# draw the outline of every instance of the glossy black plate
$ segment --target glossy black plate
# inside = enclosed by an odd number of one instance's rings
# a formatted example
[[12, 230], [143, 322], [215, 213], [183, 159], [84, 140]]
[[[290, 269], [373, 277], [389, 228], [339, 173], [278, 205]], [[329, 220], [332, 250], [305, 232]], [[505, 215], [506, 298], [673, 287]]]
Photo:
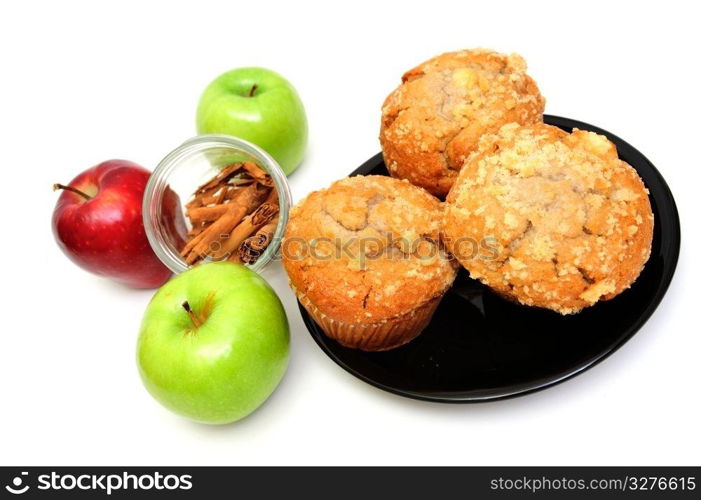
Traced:
[[[635, 168], [649, 189], [655, 223], [651, 257], [640, 276], [631, 288], [612, 300], [599, 303], [575, 315], [564, 316], [545, 310], [523, 306], [501, 299], [478, 281], [471, 279], [463, 269], [441, 303], [427, 329], [409, 344], [387, 352], [372, 353], [346, 348], [326, 336], [300, 304], [302, 316], [314, 339], [326, 354], [345, 370], [380, 389], [411, 398], [441, 402], [479, 402], [525, 394], [554, 385], [584, 371], [614, 352], [638, 331], [660, 303], [673, 277], [680, 249], [680, 224], [674, 199], [664, 179], [653, 165], [636, 149], [611, 133], [588, 124], [564, 118], [545, 115], [545, 122], [570, 131], [574, 128], [589, 130], [605, 135], [616, 144], [620, 157]], [[388, 175], [380, 153], [355, 170], [352, 175], [378, 174]]]

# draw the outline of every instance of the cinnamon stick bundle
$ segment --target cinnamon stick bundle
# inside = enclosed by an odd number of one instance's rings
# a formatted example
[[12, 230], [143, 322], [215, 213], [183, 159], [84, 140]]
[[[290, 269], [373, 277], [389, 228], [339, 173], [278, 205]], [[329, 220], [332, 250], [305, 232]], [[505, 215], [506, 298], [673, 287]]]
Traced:
[[[192, 227], [188, 233], [188, 240], [179, 253], [189, 265], [193, 265], [205, 259], [242, 261], [242, 247], [244, 242], [274, 222], [273, 233], [277, 224], [277, 215], [279, 211], [279, 200], [270, 175], [257, 165], [249, 161], [225, 166], [214, 177], [197, 188], [191, 201], [186, 204], [186, 213]], [[247, 263], [253, 263], [268, 244], [260, 249], [256, 249], [257, 254], [247, 256]]]

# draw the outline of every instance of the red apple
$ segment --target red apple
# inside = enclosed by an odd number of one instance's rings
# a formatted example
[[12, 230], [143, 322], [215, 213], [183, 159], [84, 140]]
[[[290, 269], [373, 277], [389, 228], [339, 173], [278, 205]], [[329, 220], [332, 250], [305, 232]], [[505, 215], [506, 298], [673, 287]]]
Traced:
[[99, 275], [105, 276], [134, 288], [155, 288], [163, 284], [172, 273], [157, 257], [150, 246], [145, 233], [142, 217], [142, 201], [145, 187], [150, 175], [149, 171], [135, 163], [123, 160], [109, 160], [85, 171], [79, 175], [67, 186], [57, 184], [53, 188], [63, 190], [53, 212], [52, 225], [55, 238], [62, 250], [71, 260], [84, 269]]

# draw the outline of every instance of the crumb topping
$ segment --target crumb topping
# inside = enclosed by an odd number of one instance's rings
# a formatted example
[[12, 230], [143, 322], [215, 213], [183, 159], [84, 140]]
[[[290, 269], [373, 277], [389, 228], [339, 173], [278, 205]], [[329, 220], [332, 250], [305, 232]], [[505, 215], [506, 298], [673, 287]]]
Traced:
[[303, 293], [320, 309], [330, 316], [349, 321], [380, 321], [412, 310], [445, 291], [453, 282], [456, 272], [456, 263], [443, 249], [440, 239], [442, 203], [425, 191], [407, 182], [384, 176], [357, 176], [336, 181], [328, 189], [314, 192], [293, 208], [282, 245], [283, 261], [292, 285], [299, 293]]
[[[610, 299], [631, 285], [642, 269], [650, 254], [653, 217], [645, 186], [633, 168], [619, 158], [614, 145], [606, 137], [587, 131], [575, 130], [570, 134], [545, 124], [522, 126], [514, 123], [503, 126], [498, 133], [484, 136], [479, 142], [479, 148], [466, 162], [447, 201], [444, 219], [445, 240], [455, 255], [473, 276], [501, 293], [512, 297], [525, 304], [550, 308], [565, 314], [575, 312], [600, 300]], [[465, 252], [457, 242], [464, 237], [493, 239], [493, 258]]]
[[516, 122], [527, 124], [542, 120], [544, 101], [535, 83], [526, 73], [526, 62], [517, 54], [505, 55], [483, 49], [477, 49], [444, 54], [430, 60], [407, 72], [403, 77], [401, 85], [387, 97], [382, 109], [382, 123], [380, 137], [387, 166], [392, 176], [405, 178], [439, 196], [446, 195], [466, 158], [476, 147], [480, 136], [488, 132], [495, 132], [503, 123]]

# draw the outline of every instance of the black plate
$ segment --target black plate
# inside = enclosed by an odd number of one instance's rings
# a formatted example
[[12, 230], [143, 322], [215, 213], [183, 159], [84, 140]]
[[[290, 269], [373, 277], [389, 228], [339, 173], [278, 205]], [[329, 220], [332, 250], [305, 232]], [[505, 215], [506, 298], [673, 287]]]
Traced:
[[[564, 316], [545, 310], [518, 305], [500, 298], [462, 270], [441, 303], [428, 327], [418, 338], [403, 347], [386, 352], [372, 353], [346, 348], [326, 336], [300, 305], [304, 321], [315, 340], [327, 355], [348, 372], [380, 389], [411, 398], [441, 402], [479, 402], [525, 394], [554, 385], [584, 371], [614, 352], [638, 331], [660, 303], [673, 277], [680, 249], [680, 224], [674, 199], [664, 179], [652, 164], [635, 148], [609, 132], [579, 121], [545, 115], [545, 122], [570, 132], [573, 128], [589, 130], [604, 135], [616, 144], [620, 157], [635, 168], [648, 187], [655, 221], [651, 256], [643, 271], [631, 288], [612, 300], [600, 303], [574, 315]], [[389, 175], [379, 153], [354, 171], [352, 175], [380, 174]]]

